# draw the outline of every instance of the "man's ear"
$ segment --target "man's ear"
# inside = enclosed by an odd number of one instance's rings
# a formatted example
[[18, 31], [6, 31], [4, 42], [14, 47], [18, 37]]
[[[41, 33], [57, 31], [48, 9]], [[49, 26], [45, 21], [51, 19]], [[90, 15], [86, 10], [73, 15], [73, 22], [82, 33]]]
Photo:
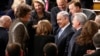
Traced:
[[24, 54], [22, 49], [21, 48], [20, 55], [21, 56], [25, 55]]

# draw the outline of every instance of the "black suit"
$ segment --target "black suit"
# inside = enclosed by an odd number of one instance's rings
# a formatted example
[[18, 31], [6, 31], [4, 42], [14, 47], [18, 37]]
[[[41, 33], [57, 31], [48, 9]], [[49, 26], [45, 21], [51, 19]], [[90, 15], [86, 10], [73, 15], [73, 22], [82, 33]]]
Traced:
[[45, 44], [52, 42], [54, 43], [54, 36], [50, 35], [42, 35], [38, 36], [35, 36], [33, 40], [33, 45], [35, 46], [31, 49], [33, 49], [33, 56], [44, 56], [43, 53], [44, 55], [43, 50], [43, 48]]
[[79, 29], [79, 30], [75, 32], [71, 39], [69, 43], [68, 51], [68, 55], [66, 54], [68, 56], [71, 56], [72, 49], [75, 42], [76, 37], [80, 35], [82, 29]]
[[[82, 7], [82, 12], [87, 16], [87, 20], [94, 20], [96, 16], [96, 14], [93, 10], [87, 9], [83, 9]], [[70, 22], [72, 23], [73, 16], [70, 12], [69, 18], [70, 16]]]
[[56, 20], [57, 16], [57, 13], [61, 11], [60, 10], [58, 7], [55, 7], [51, 9], [51, 22], [53, 27], [53, 31], [55, 35], [57, 32], [56, 31], [59, 27], [57, 23], [57, 18]]
[[89, 21], [90, 20], [94, 20], [96, 16], [96, 14], [93, 10], [87, 9], [82, 9], [84, 14], [86, 14], [86, 15]]
[[86, 56], [100, 56], [100, 49], [96, 50], [93, 54], [88, 55], [90, 54], [83, 55]]
[[70, 56], [82, 56], [87, 53], [85, 52], [88, 50], [95, 50], [95, 48], [93, 44], [94, 43], [90, 43], [82, 45], [77, 44], [76, 40], [73, 46], [73, 48], [71, 53], [72, 55]]
[[0, 27], [0, 56], [5, 56], [5, 51], [8, 41], [8, 31], [4, 28]]
[[[58, 48], [58, 56], [62, 56], [66, 54], [65, 53], [69, 52], [67, 51], [69, 44], [69, 42], [71, 38], [74, 33], [73, 29], [72, 31], [72, 26], [70, 24], [69, 26], [64, 29], [66, 30], [64, 30], [58, 40], [58, 33], [55, 37], [55, 43], [57, 44]], [[66, 50], [66, 51], [65, 52], [65, 50]]]

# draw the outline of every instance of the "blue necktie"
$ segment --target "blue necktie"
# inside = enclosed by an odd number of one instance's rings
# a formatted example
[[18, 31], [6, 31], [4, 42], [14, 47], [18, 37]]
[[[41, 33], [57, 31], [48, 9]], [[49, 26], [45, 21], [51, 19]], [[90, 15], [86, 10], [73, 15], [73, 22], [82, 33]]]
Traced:
[[58, 40], [61, 35], [63, 31], [61, 28], [58, 34]]

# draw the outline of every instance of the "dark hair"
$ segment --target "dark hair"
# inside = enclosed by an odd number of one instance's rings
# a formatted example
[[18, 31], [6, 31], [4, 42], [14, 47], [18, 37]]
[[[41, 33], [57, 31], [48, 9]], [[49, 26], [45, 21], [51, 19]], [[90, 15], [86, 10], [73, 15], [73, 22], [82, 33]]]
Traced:
[[17, 10], [15, 14], [17, 18], [18, 17], [21, 18], [27, 15], [27, 13], [31, 11], [32, 9], [29, 5], [25, 4], [20, 4], [17, 8]]
[[87, 21], [83, 27], [81, 33], [76, 39], [76, 43], [80, 45], [85, 45], [91, 43], [93, 43], [92, 38], [94, 35], [98, 30], [99, 29], [96, 23], [92, 21]]
[[98, 30], [98, 31], [93, 37], [93, 42], [95, 46], [96, 47], [100, 47], [100, 30]]
[[20, 44], [16, 43], [12, 43], [7, 45], [7, 49], [6, 49], [9, 56], [20, 56], [21, 48]]
[[81, 6], [80, 2], [72, 1], [68, 3], [68, 5], [73, 4], [74, 4], [74, 6], [81, 8]]
[[47, 55], [45, 56], [57, 56], [57, 52], [58, 50], [56, 44], [52, 43], [47, 43], [44, 47], [43, 49], [44, 53], [45, 54]]

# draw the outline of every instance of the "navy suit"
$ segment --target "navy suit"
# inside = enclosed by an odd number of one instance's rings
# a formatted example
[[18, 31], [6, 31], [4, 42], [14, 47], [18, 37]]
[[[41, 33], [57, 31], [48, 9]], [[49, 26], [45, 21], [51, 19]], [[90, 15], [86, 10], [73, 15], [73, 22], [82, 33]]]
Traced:
[[88, 55], [90, 54], [83, 55], [86, 56], [100, 56], [100, 49], [96, 50], [93, 54]]
[[82, 9], [84, 14], [86, 14], [86, 15], [89, 21], [90, 20], [94, 20], [96, 16], [96, 13], [93, 11], [89, 9]]
[[8, 31], [4, 28], [0, 27], [0, 56], [5, 56], [5, 51], [8, 41]]
[[75, 42], [76, 36], [77, 38], [78, 34], [79, 36], [82, 29], [79, 29], [79, 30], [75, 32], [75, 33], [72, 37], [69, 43], [68, 51], [68, 55], [66, 56], [71, 56], [71, 51], [72, 53], [73, 46]]
[[60, 9], [57, 7], [55, 7], [51, 9], [51, 22], [53, 27], [53, 31], [55, 35], [57, 32], [56, 31], [59, 27], [57, 23], [57, 18], [56, 20], [57, 14], [59, 11], [60, 13]]
[[[66, 49], [68, 48], [69, 42], [71, 38], [74, 33], [73, 29], [72, 31], [72, 26], [70, 24], [69, 26], [64, 29], [66, 30], [64, 30], [58, 40], [58, 33], [55, 37], [55, 43], [57, 44], [58, 48], [58, 56], [64, 56], [65, 50]], [[66, 50], [66, 52], [67, 52], [67, 51]]]

